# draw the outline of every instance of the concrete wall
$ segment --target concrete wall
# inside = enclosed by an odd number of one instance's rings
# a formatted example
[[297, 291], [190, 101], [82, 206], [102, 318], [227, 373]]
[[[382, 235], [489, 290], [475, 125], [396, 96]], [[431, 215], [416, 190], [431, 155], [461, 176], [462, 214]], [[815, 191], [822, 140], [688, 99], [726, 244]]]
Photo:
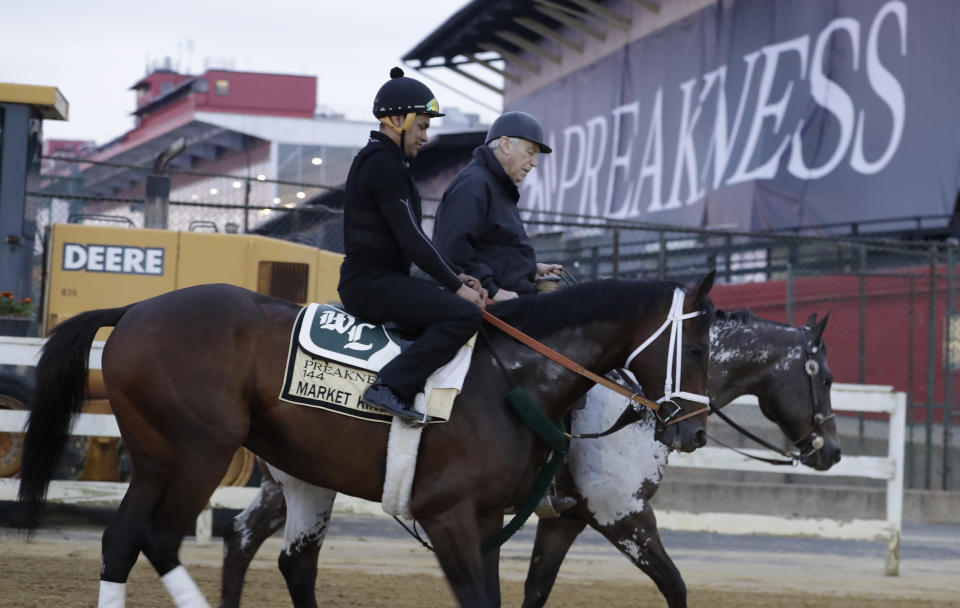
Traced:
[[[659, 491], [651, 502], [655, 510], [665, 511], [751, 513], [784, 516], [848, 519], [882, 519], [885, 515], [885, 493], [883, 489], [851, 486], [816, 486], [793, 484], [734, 482], [688, 481], [676, 480], [678, 470], [668, 470]], [[903, 521], [910, 523], [943, 523], [960, 524], [960, 492], [908, 490], [904, 493]]]

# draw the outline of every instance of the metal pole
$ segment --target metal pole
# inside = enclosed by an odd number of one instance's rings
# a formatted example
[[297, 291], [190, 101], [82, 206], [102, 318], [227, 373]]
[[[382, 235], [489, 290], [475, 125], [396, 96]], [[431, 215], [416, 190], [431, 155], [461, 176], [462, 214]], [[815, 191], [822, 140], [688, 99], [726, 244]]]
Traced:
[[907, 415], [908, 441], [909, 445], [906, 451], [906, 464], [908, 475], [908, 487], [914, 487], [915, 479], [914, 419], [914, 410], [916, 406], [914, 399], [915, 395], [914, 388], [916, 383], [914, 364], [915, 342], [915, 278], [910, 275], [909, 280], [908, 319], [908, 347], [907, 351], [908, 385], [906, 393], [907, 401]]
[[[861, 384], [865, 383], [866, 335], [866, 289], [867, 255], [866, 247], [861, 245], [859, 249], [859, 362], [858, 379]], [[864, 438], [865, 413], [858, 413], [858, 428], [860, 445], [862, 446]]]
[[658, 233], [659, 246], [658, 255], [658, 279], [663, 281], [666, 277], [666, 241], [664, 233], [661, 229]]
[[928, 490], [932, 489], [932, 444], [934, 405], [935, 371], [934, 362], [935, 358], [936, 314], [936, 274], [937, 250], [935, 245], [931, 245], [929, 249], [929, 293], [927, 367], [927, 395], [925, 429], [925, 457], [924, 488]]
[[731, 266], [732, 262], [732, 258], [733, 240], [732, 235], [726, 235], [725, 238], [726, 256], [725, 254], [726, 266], [725, 272], [726, 276], [726, 282], [729, 283], [731, 282], [732, 273]]
[[794, 325], [795, 311], [795, 304], [794, 300], [795, 296], [794, 283], [794, 248], [792, 245], [788, 247], [788, 255], [785, 280], [786, 317], [785, 321], [787, 325], [792, 327]]
[[170, 179], [166, 172], [167, 167], [174, 158], [185, 150], [187, 140], [182, 136], [171, 144], [168, 148], [158, 155], [154, 162], [152, 174], [147, 176], [145, 191], [144, 218], [144, 228], [168, 229]]
[[249, 211], [250, 203], [251, 185], [251, 181], [248, 176], [245, 181], [244, 204], [244, 219], [243, 223], [244, 229], [244, 233], [249, 233]]
[[619, 278], [619, 267], [620, 245], [620, 228], [613, 228], [613, 248], [612, 267], [613, 265], [612, 273], [614, 278]]
[[945, 361], [943, 419], [942, 477], [941, 484], [941, 490], [948, 491], [950, 467], [950, 446], [953, 382], [953, 375], [952, 371], [954, 367], [951, 328], [955, 304], [954, 257], [954, 247], [952, 243], [948, 243], [946, 247], [946, 267], [947, 289], [944, 340], [947, 347]]

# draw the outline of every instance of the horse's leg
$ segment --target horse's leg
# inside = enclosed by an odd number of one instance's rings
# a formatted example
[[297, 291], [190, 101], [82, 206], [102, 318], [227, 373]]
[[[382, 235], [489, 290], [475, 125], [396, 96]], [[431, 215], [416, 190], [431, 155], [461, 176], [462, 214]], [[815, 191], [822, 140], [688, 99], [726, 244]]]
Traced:
[[562, 562], [571, 545], [586, 525], [585, 521], [569, 516], [563, 516], [553, 519], [541, 519], [538, 523], [535, 542], [524, 589], [523, 607], [540, 607], [544, 605], [554, 584]]
[[207, 466], [197, 467], [193, 461], [179, 460], [166, 462], [163, 492], [144, 525], [142, 549], [156, 571], [177, 608], [209, 608], [207, 601], [187, 571], [179, 562], [178, 552], [183, 539], [193, 528], [197, 518], [205, 506], [227, 469], [234, 450], [219, 449], [211, 445], [205, 453], [199, 456]]
[[297, 608], [317, 608], [315, 593], [318, 555], [327, 532], [336, 492], [307, 483], [276, 471], [278, 481], [282, 484], [287, 513], [283, 548], [278, 559], [279, 568], [285, 579], [293, 604]]
[[642, 511], [633, 513], [617, 521], [611, 526], [593, 526], [654, 581], [666, 600], [669, 608], [686, 608], [687, 604], [685, 584], [679, 571], [664, 549], [659, 534], [654, 513], [649, 503], [645, 503]]
[[131, 483], [116, 513], [105, 528], [102, 538], [101, 575], [98, 607], [103, 608], [123, 608], [125, 604], [125, 587], [128, 576], [139, 555], [142, 537], [142, 525], [159, 494], [157, 486], [134, 479]]
[[[448, 510], [419, 520], [433, 545], [439, 562], [453, 593], [462, 608], [488, 608], [492, 606], [499, 606], [498, 551], [494, 550], [485, 556], [481, 554], [481, 545], [483, 541], [496, 533], [503, 519], [502, 514], [494, 514], [478, 519], [475, 506], [470, 501], [465, 501]], [[496, 587], [492, 594], [490, 587]]]
[[262, 479], [259, 493], [252, 503], [242, 512], [234, 518], [224, 535], [224, 555], [221, 579], [221, 595], [220, 608], [239, 608], [245, 575], [250, 563], [263, 542], [283, 526], [286, 518], [286, 508], [282, 489], [269, 473], [268, 468], [262, 460], [258, 458]]

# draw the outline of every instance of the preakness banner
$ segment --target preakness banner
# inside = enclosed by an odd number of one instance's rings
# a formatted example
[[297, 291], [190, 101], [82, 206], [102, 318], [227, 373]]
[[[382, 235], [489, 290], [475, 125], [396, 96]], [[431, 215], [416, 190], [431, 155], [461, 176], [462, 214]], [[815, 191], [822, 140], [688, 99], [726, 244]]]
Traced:
[[[741, 0], [719, 2], [621, 49], [509, 105], [509, 109], [529, 111], [540, 119], [554, 154], [541, 157], [541, 164], [522, 184], [522, 207], [680, 225], [753, 229], [784, 228], [952, 213], [960, 183], [960, 3], [951, 0], [883, 1], [863, 0]], [[886, 224], [862, 227], [864, 231], [894, 228]]]

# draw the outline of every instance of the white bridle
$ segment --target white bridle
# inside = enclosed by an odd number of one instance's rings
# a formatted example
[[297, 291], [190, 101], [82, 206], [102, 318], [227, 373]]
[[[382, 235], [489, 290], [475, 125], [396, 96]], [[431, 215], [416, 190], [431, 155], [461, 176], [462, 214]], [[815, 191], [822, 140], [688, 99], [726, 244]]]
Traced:
[[[677, 397], [709, 406], [709, 397], [680, 390], [681, 383], [682, 335], [682, 325], [684, 320], [702, 315], [702, 311], [696, 311], [686, 314], [682, 314], [685, 295], [684, 289], [677, 288], [674, 293], [671, 307], [666, 319], [659, 329], [633, 351], [628, 357], [624, 365], [624, 369], [634, 382], [639, 385], [634, 375], [629, 369], [634, 358], [662, 334], [669, 325], [671, 328], [664, 388], [664, 395], [655, 402], [659, 404]], [[673, 392], [673, 377], [675, 373], [677, 390]], [[676, 370], [672, 373], [671, 362]]]

